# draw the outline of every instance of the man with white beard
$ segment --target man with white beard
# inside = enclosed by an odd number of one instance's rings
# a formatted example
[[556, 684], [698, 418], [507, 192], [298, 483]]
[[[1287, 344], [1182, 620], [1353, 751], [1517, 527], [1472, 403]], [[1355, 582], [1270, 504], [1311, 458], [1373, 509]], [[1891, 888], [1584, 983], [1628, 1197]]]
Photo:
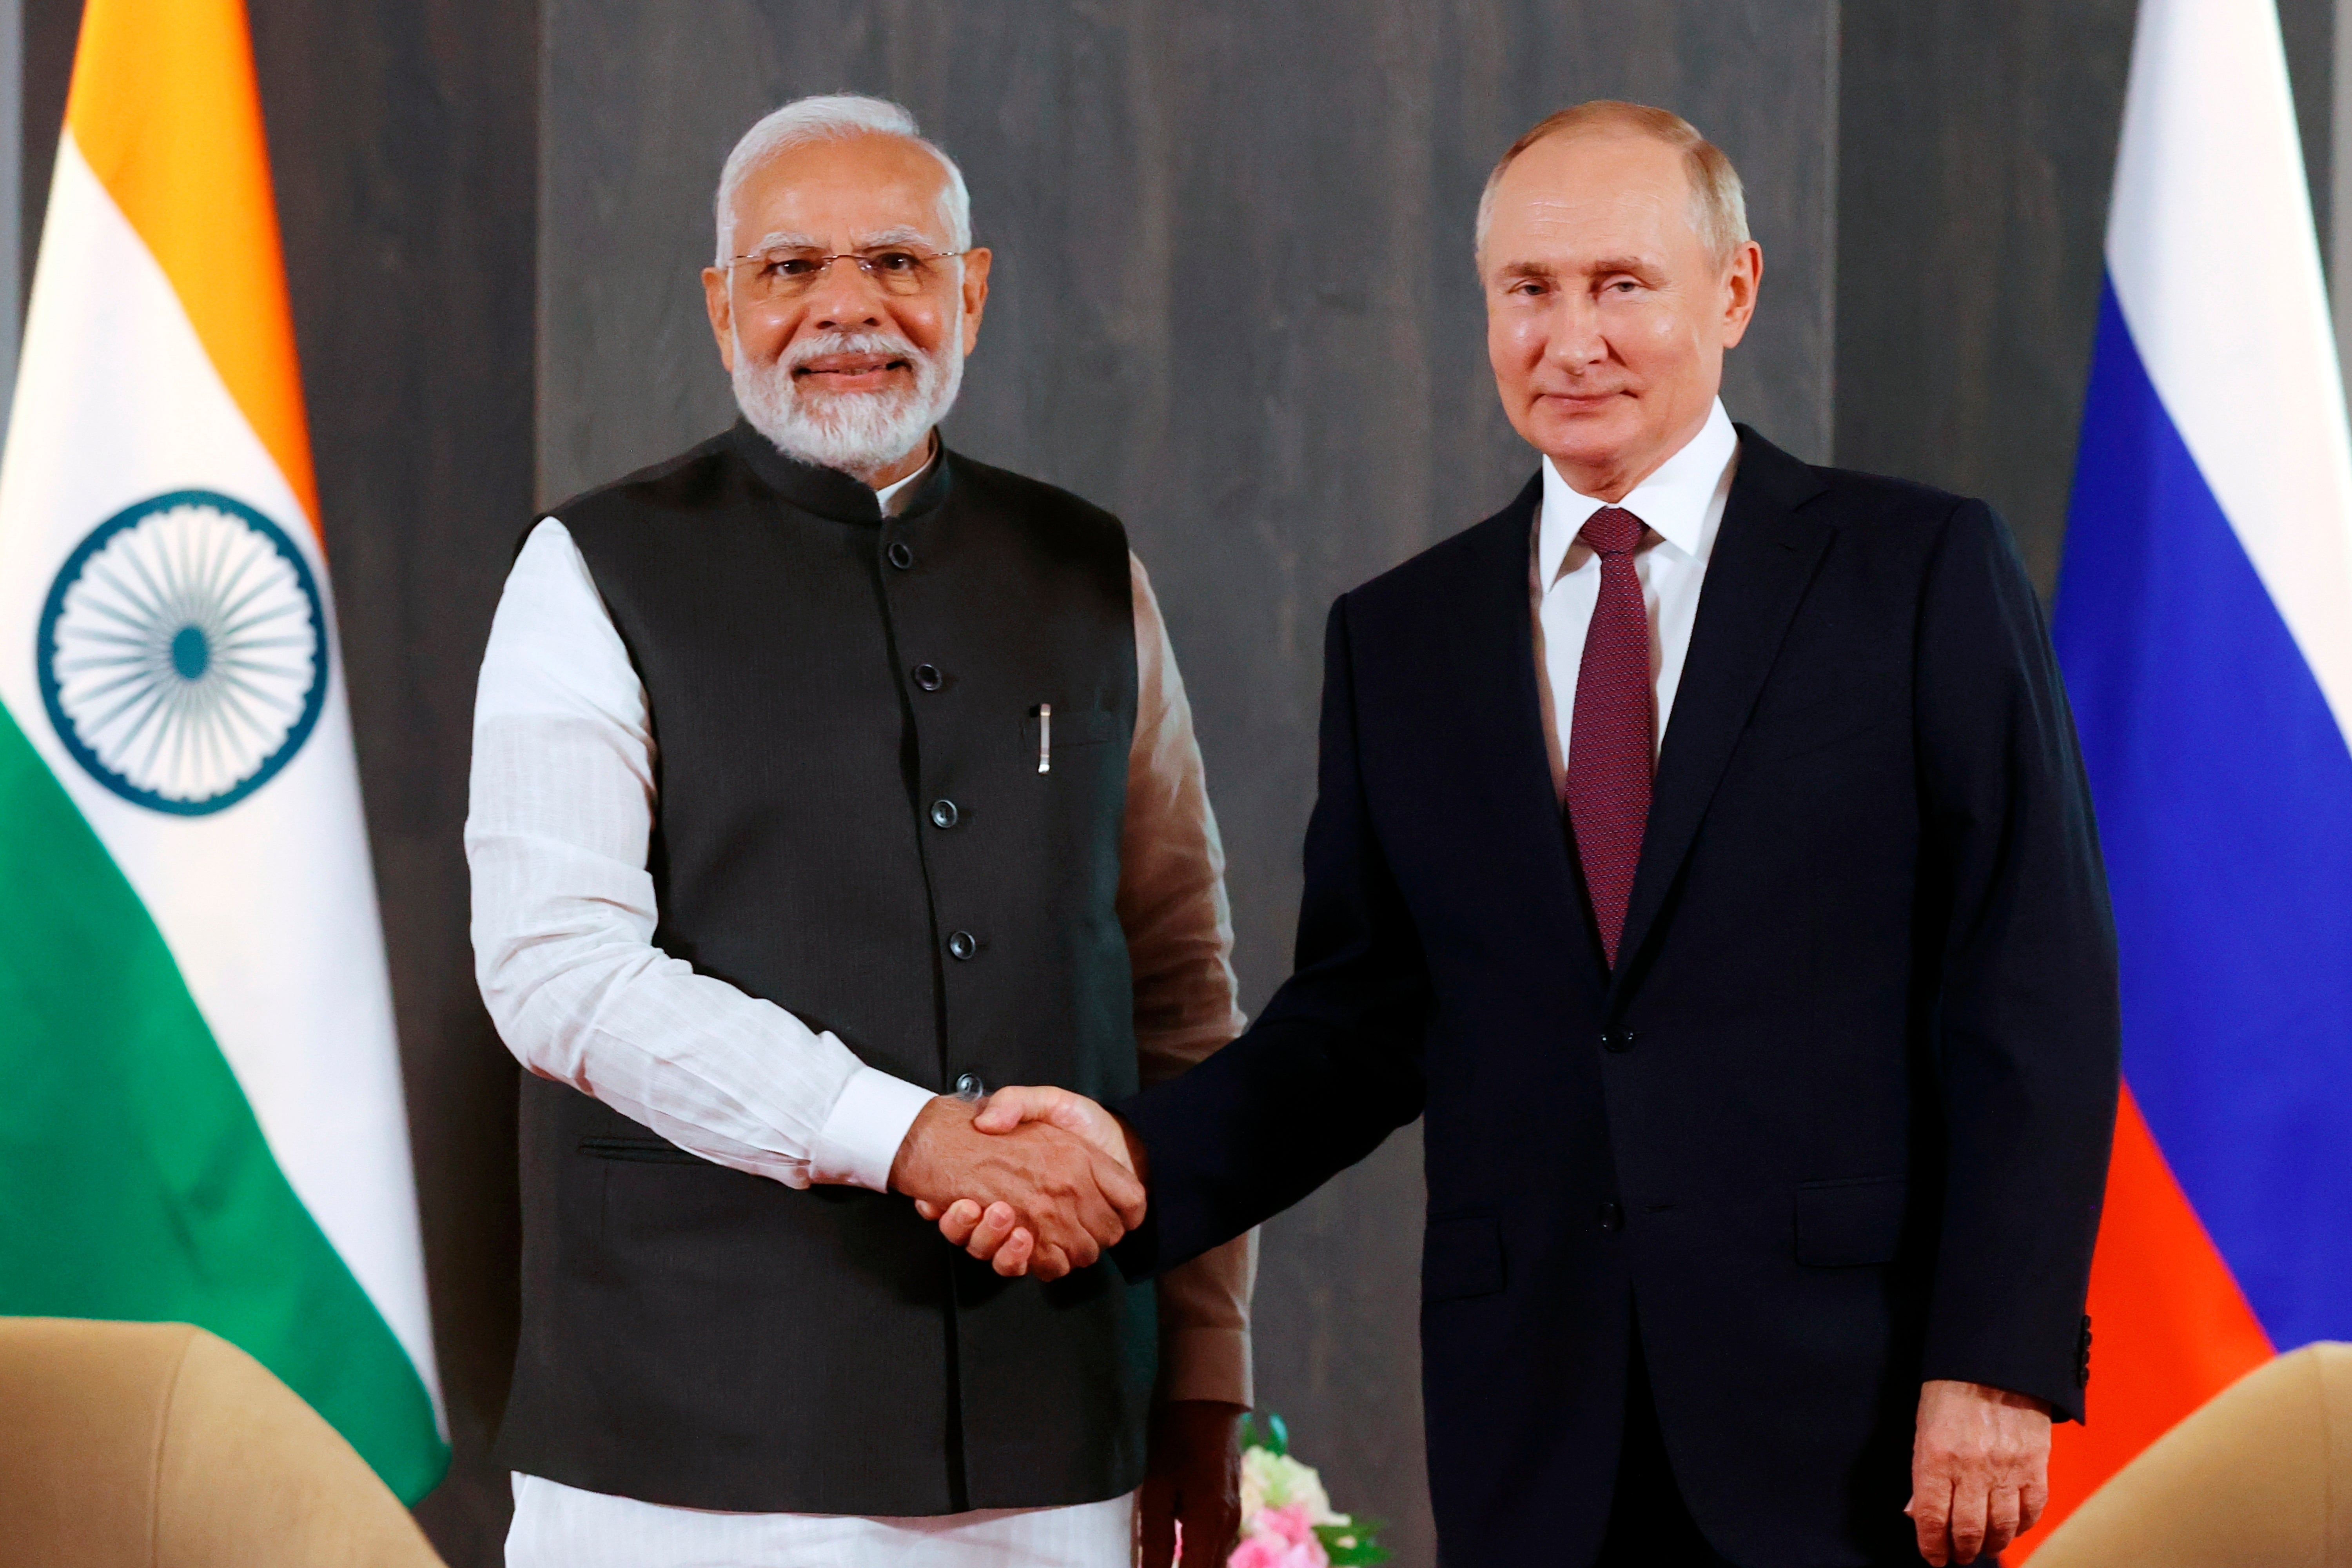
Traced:
[[[1184, 693], [1149, 583], [1117, 520], [1071, 495], [952, 453], [937, 437], [982, 324], [991, 253], [972, 246], [963, 179], [895, 104], [840, 96], [796, 101], [754, 125], [724, 165], [707, 304], [742, 420], [689, 452], [557, 507], [525, 537], [501, 601], [480, 676], [467, 837], [478, 982], [505, 1041], [522, 1063], [523, 1333], [499, 1451], [516, 1476], [510, 1564], [896, 1564], [1100, 1568], [1169, 1561], [1180, 1521], [1197, 1562], [1221, 1558], [1237, 1526], [1236, 1417], [1249, 1404], [1250, 1237], [1153, 1288], [1128, 1288], [1100, 1253], [1141, 1218], [1142, 1189], [1123, 1167], [1047, 1124], [993, 1139], [970, 1127], [990, 1085], [1047, 1082], [1112, 1098], [1198, 1061], [1238, 1031], [1221, 851]], [[922, 1215], [961, 1195], [998, 1200], [1024, 1235], [989, 1266], [943, 1245]]]

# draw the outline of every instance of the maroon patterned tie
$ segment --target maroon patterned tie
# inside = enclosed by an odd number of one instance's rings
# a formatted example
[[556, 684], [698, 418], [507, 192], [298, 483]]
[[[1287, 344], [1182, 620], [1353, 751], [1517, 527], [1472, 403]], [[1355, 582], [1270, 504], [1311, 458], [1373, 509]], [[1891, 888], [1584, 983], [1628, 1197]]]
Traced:
[[1601, 584], [1580, 667], [1571, 727], [1567, 784], [1568, 812], [1608, 963], [1614, 968], [1651, 801], [1655, 735], [1649, 624], [1633, 554], [1645, 529], [1640, 519], [1617, 507], [1603, 507], [1586, 521], [1579, 536], [1601, 557]]

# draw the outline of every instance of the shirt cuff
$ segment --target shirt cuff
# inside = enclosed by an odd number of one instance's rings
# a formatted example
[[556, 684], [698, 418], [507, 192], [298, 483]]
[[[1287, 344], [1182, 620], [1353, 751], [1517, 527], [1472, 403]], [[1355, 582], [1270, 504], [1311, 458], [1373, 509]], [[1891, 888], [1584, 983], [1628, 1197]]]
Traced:
[[1212, 1401], [1249, 1408], [1255, 1406], [1251, 1336], [1247, 1328], [1198, 1327], [1166, 1330], [1162, 1332], [1160, 1394], [1161, 1402]]
[[852, 1185], [879, 1192], [888, 1191], [890, 1170], [916, 1117], [934, 1094], [871, 1067], [861, 1065], [849, 1079], [816, 1136], [811, 1150], [811, 1178], [814, 1183]]

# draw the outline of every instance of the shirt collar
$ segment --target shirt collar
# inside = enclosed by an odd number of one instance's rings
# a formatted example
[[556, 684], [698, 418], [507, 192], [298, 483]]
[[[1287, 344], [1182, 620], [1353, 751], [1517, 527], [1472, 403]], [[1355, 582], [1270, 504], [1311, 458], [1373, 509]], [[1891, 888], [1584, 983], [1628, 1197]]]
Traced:
[[[1617, 504], [1636, 516], [1664, 542], [1704, 564], [1711, 551], [1726, 489], [1738, 454], [1738, 437], [1718, 397], [1698, 433]], [[1538, 542], [1538, 583], [1547, 590], [1555, 582], [1583, 523], [1608, 502], [1574, 491], [1547, 456], [1541, 468], [1543, 492]]]
[[877, 501], [882, 513], [887, 517], [902, 509], [894, 504], [901, 495], [906, 495], [911, 502], [910, 488], [929, 474], [938, 461], [940, 444], [935, 432], [929, 438], [929, 450], [923, 464], [914, 472], [903, 479], [876, 491]]

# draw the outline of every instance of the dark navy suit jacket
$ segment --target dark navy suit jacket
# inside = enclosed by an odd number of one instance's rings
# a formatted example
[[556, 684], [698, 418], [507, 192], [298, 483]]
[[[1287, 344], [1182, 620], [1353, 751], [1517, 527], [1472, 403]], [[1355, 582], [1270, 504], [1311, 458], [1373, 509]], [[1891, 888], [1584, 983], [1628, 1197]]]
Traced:
[[1307, 834], [1296, 972], [1242, 1040], [1120, 1109], [1150, 1152], [1152, 1215], [1118, 1254], [1136, 1276], [1171, 1267], [1276, 1214], [1423, 1115], [1429, 1197], [1423, 1269], [1423, 1379], [1433, 1495], [1444, 1559], [1457, 1568], [1592, 1560], [1612, 1499], [1635, 1318], [1667, 1449], [1693, 1514], [1719, 1552], [1759, 1568], [1903, 1560], [1910, 1446], [1922, 1379], [1967, 1379], [2032, 1394], [2079, 1418], [2088, 1352], [2083, 1309], [2116, 1104], [2119, 1031], [2111, 920], [2076, 739], [2037, 602], [2002, 523], [1985, 504], [1895, 481], [1804, 465], [1747, 431], [1663, 748], [1618, 971], [1606, 967], [1551, 780], [1537, 693], [1528, 581], [1537, 482], [1502, 512], [1339, 599], [1328, 618], [1318, 798]]

